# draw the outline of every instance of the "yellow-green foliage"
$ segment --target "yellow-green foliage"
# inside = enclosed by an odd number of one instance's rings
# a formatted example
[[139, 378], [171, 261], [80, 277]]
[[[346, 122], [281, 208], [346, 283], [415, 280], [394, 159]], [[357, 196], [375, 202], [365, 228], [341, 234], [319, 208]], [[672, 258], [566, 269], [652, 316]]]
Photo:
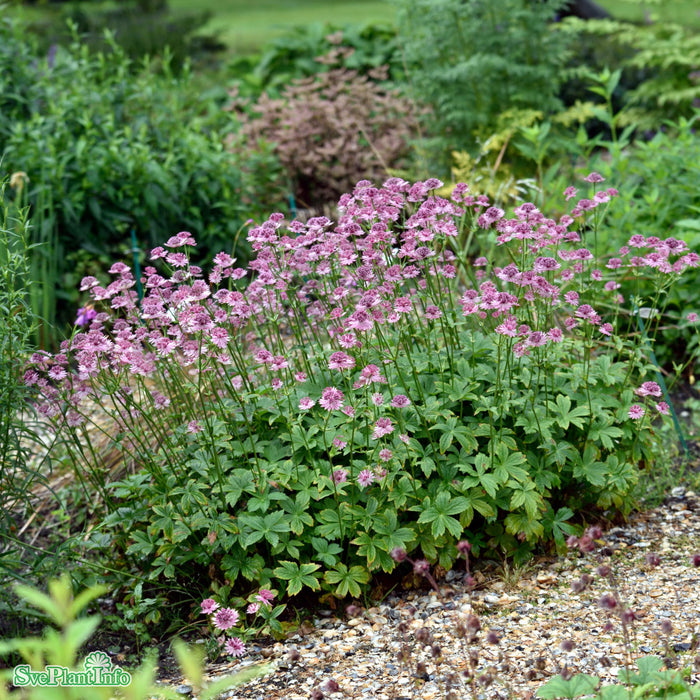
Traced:
[[[545, 116], [542, 111], [531, 109], [512, 109], [504, 112], [498, 117], [495, 131], [480, 143], [480, 150], [476, 158], [465, 151], [451, 151], [453, 164], [451, 170], [453, 183], [442, 188], [439, 192], [442, 196], [449, 196], [457, 182], [471, 182], [474, 191], [486, 195], [495, 202], [506, 205], [522, 198], [533, 181], [523, 178], [519, 178], [510, 159], [506, 158], [508, 147], [514, 138], [525, 129], [543, 123]], [[550, 116], [550, 121], [565, 128], [584, 123], [594, 115], [595, 104], [588, 102], [577, 101], [573, 106]]]

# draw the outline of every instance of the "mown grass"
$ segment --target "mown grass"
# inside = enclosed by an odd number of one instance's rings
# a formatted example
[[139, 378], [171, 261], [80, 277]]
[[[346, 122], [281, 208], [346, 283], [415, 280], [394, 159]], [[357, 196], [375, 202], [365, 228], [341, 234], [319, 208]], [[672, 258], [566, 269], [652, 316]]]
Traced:
[[[397, 8], [389, 2], [378, 0], [302, 0], [224, 0], [199, 0], [196, 4], [197, 10], [210, 10], [213, 16], [209, 23], [202, 28], [202, 33], [214, 33], [236, 53], [245, 53], [256, 50], [269, 40], [284, 33], [291, 26], [311, 24], [315, 22], [339, 24], [365, 24], [381, 22], [394, 22]], [[173, 12], [191, 12], [194, 4], [188, 0], [169, 0]]]

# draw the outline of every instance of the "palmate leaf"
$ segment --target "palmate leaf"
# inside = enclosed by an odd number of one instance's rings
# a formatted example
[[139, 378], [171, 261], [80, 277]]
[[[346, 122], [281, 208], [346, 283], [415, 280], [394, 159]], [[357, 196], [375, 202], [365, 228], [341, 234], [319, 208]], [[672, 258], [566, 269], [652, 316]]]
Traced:
[[291, 596], [296, 595], [305, 586], [317, 591], [321, 586], [315, 573], [321, 566], [313, 563], [302, 563], [300, 566], [297, 562], [289, 561], [282, 561], [279, 566], [274, 569], [273, 574], [278, 578], [287, 582], [287, 594]]
[[338, 584], [334, 594], [340, 597], [344, 597], [349, 593], [354, 597], [359, 597], [361, 594], [361, 588], [360, 584], [366, 584], [369, 580], [369, 574], [363, 567], [356, 565], [349, 568], [343, 563], [339, 563], [334, 570], [326, 572], [324, 579], [331, 585]]

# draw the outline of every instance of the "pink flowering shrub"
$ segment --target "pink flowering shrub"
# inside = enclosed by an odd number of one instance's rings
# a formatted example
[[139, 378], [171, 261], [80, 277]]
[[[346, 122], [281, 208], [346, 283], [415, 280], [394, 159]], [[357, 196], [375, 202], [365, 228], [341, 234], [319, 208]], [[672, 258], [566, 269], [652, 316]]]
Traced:
[[[520, 204], [510, 216], [459, 184], [449, 200], [434, 195], [437, 179], [411, 184], [394, 177], [378, 188], [364, 180], [340, 199], [338, 223], [320, 217], [287, 224], [279, 213], [248, 233], [255, 257], [245, 270], [227, 253], [218, 253], [208, 274], [190, 263], [193, 236], [183, 231], [153, 251], [144, 275], [145, 297], [139, 306], [130, 268], [119, 262], [110, 269], [115, 281], [105, 287], [89, 277], [81, 284], [100, 312], [52, 357], [36, 354], [25, 379], [41, 396], [40, 410], [74, 439], [74, 468], [104, 493], [108, 512], [101, 526], [112, 547], [143, 577], [198, 581], [245, 596], [262, 585], [289, 597], [305, 588], [358, 596], [373, 572], [393, 570], [392, 550], [421, 550], [425, 559], [449, 568], [458, 556], [457, 541], [466, 536], [476, 550], [495, 547], [522, 558], [540, 540], [563, 541], [577, 530], [571, 519], [580, 508], [630, 508], [632, 489], [656, 456], [655, 420], [669, 411], [618, 287], [622, 280], [649, 274], [663, 291], [699, 259], [676, 239], [633, 239], [609, 259], [597, 259], [595, 242], [603, 208], [617, 195], [593, 174], [586, 178], [594, 193], [580, 200], [570, 189], [571, 213], [552, 220], [532, 204]], [[105, 484], [100, 465], [80, 440], [95, 401], [115, 420], [113, 440], [134, 472], [117, 484]], [[465, 252], [475, 240], [485, 254], [472, 261]]]

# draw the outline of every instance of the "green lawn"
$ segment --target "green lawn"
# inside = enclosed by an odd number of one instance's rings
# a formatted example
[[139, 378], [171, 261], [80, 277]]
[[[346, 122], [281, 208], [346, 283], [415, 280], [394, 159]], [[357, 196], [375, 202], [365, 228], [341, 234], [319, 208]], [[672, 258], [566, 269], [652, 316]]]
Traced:
[[190, 12], [194, 9], [211, 10], [213, 14], [212, 20], [202, 29], [203, 33], [215, 31], [226, 44], [236, 53], [244, 53], [258, 48], [268, 40], [281, 34], [290, 27], [296, 25], [305, 25], [316, 22], [331, 22], [335, 24], [363, 24], [377, 22], [394, 22], [397, 10], [390, 2], [379, 0], [199, 0], [170, 0], [170, 5], [174, 12]]
[[700, 3], [696, 0], [653, 0], [649, 2], [625, 0], [598, 0], [599, 4], [604, 7], [616, 18], [626, 20], [641, 22], [645, 21], [645, 12], [649, 14], [654, 21], [671, 22], [691, 26], [700, 27]]

